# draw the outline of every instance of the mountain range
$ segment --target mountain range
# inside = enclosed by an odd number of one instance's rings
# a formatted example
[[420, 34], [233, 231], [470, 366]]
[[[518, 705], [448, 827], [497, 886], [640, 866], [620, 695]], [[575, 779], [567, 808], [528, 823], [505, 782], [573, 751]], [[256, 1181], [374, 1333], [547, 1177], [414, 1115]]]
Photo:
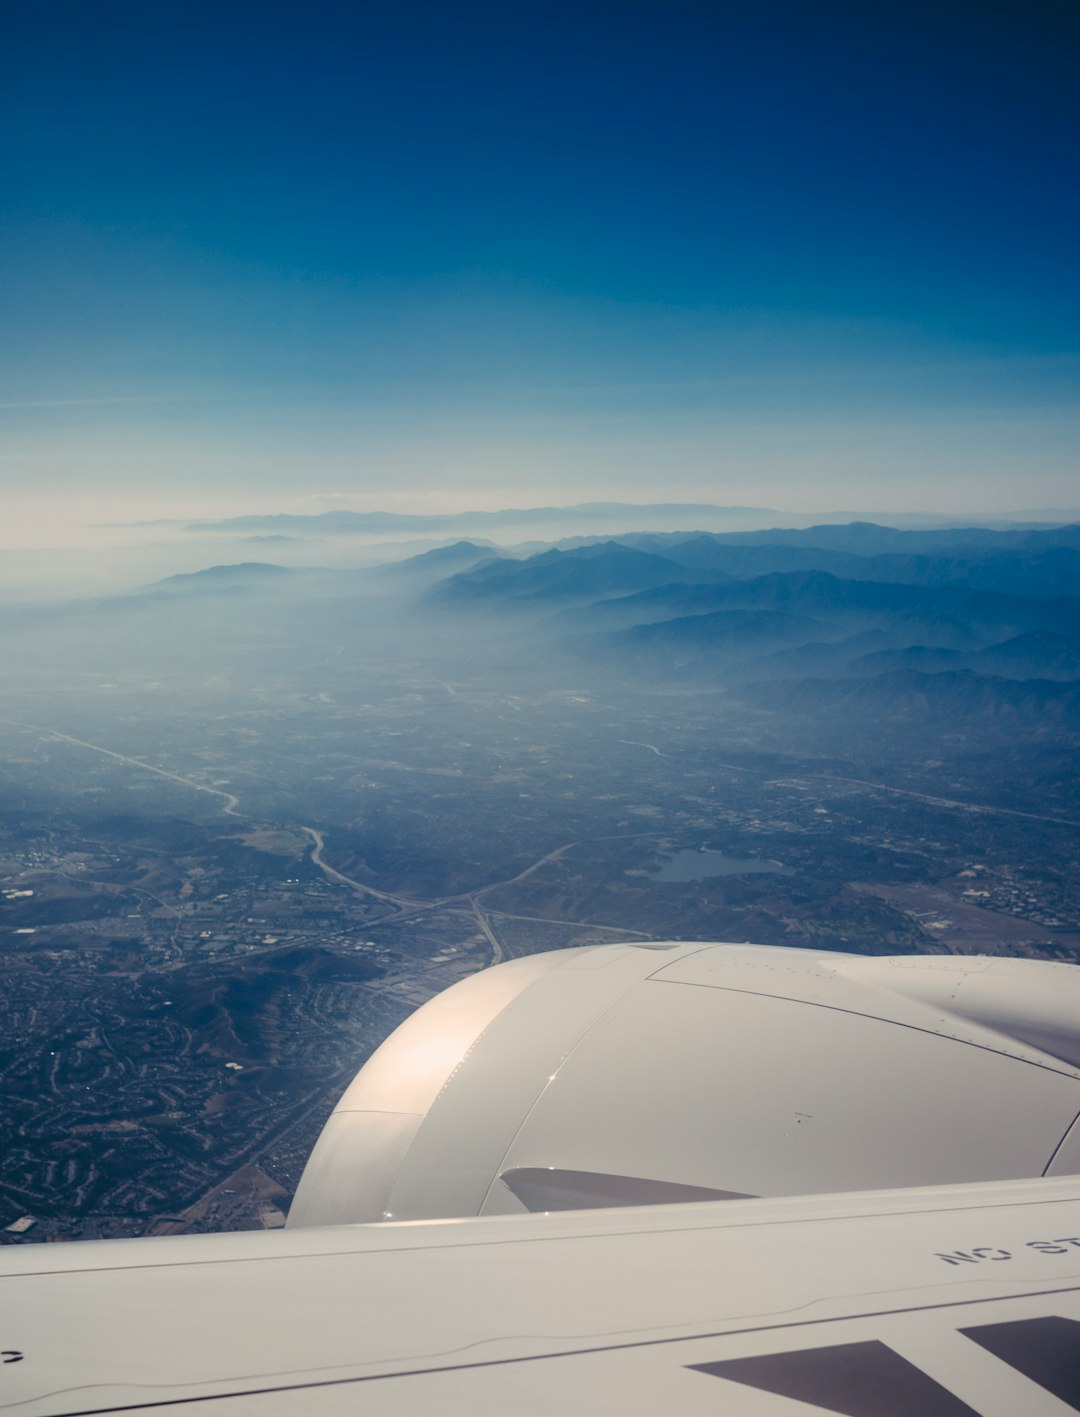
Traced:
[[202, 631], [230, 635], [238, 657], [272, 645], [347, 644], [360, 625], [392, 646], [442, 645], [452, 657], [457, 645], [540, 667], [558, 656], [588, 673], [660, 685], [720, 687], [757, 708], [798, 706], [811, 715], [871, 714], [887, 722], [905, 716], [974, 713], [983, 721], [1039, 728], [1041, 722], [1080, 723], [1080, 525], [1022, 529], [963, 528], [906, 530], [857, 523], [765, 532], [632, 532], [533, 552], [464, 539], [393, 563], [363, 569], [291, 568], [249, 561], [167, 578], [126, 597], [6, 612], [6, 623], [24, 630], [108, 620], [133, 643], [167, 646], [173, 660], [185, 635], [195, 659]]
[[800, 703], [816, 712], [876, 702], [891, 714], [944, 712], [944, 706], [1023, 720], [1043, 711], [1070, 721], [1080, 713], [1080, 655], [1080, 528], [907, 530], [858, 523], [769, 532], [634, 533], [545, 551], [520, 559], [481, 560], [428, 587], [425, 604], [439, 612], [527, 621], [529, 631], [611, 672], [732, 685], [753, 702]]

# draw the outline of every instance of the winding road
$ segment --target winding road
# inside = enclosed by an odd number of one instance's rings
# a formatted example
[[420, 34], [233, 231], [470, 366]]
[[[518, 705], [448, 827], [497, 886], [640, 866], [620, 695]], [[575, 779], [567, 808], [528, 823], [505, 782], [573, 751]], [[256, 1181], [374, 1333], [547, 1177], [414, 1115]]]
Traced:
[[312, 839], [313, 846], [310, 856], [311, 862], [329, 878], [373, 898], [399, 906], [405, 909], [418, 908], [425, 909], [440, 902], [412, 899], [381, 891], [351, 878], [329, 865], [323, 858], [325, 846], [324, 836], [319, 829], [302, 825], [301, 830]]
[[[306, 825], [299, 828], [311, 841], [310, 860], [327, 878], [371, 898], [396, 907], [393, 914], [384, 918], [384, 923], [398, 923], [410, 916], [440, 909], [457, 909], [463, 906], [472, 914], [491, 947], [493, 965], [505, 959], [505, 951], [480, 903], [481, 897], [494, 890], [521, 882], [546, 865], [558, 860], [580, 842], [571, 841], [551, 850], [513, 876], [476, 889], [434, 899], [416, 899], [380, 890], [350, 877], [325, 861], [325, 839], [322, 830]], [[240, 817], [239, 798], [231, 792], [201, 783], [185, 776], [51, 728], [0, 718], [1, 723], [72, 744], [150, 773], [187, 788], [223, 799], [222, 815]], [[546, 916], [514, 916], [523, 920], [550, 921]], [[653, 745], [639, 744], [664, 757]], [[642, 932], [627, 930], [626, 935], [637, 935]], [[596, 926], [602, 930], [615, 927]]]

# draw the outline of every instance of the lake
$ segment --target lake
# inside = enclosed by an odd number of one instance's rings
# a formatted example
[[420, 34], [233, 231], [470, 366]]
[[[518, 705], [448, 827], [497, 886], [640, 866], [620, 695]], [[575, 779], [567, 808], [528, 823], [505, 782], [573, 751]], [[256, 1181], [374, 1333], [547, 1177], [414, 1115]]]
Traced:
[[716, 850], [688, 850], [678, 851], [663, 864], [659, 871], [653, 873], [653, 879], [665, 881], [698, 881], [709, 877], [733, 875], [765, 873], [788, 875], [792, 874], [791, 870], [775, 862], [763, 858], [730, 856]]

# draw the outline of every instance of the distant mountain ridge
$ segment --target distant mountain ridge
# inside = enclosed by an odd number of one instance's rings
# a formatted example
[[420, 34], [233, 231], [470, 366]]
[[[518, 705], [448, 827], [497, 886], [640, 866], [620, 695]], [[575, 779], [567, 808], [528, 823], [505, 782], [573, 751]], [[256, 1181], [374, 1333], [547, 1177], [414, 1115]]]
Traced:
[[439, 583], [435, 591], [443, 602], [470, 602], [496, 609], [527, 604], [534, 606], [574, 598], [605, 597], [646, 587], [710, 578], [710, 572], [696, 572], [668, 558], [631, 548], [616, 541], [608, 541], [566, 552], [555, 549], [522, 560], [490, 560]]
[[916, 529], [887, 526], [869, 522], [852, 521], [847, 523], [819, 524], [804, 528], [785, 528], [723, 532], [715, 535], [730, 543], [808, 546], [820, 549], [844, 551], [863, 556], [901, 552], [909, 554], [923, 552], [938, 555], [964, 548], [1028, 549], [1053, 545], [1080, 548], [1080, 523], [1068, 523], [1052, 527], [1029, 528], [970, 526], [955, 526]]
[[[472, 601], [500, 609], [545, 598], [552, 602], [568, 596], [591, 594], [608, 603], [618, 596], [635, 596], [654, 603], [665, 598], [672, 602], [672, 618], [692, 597], [700, 613], [726, 608], [796, 608], [802, 612], [826, 611], [847, 615], [916, 612], [951, 615], [979, 624], [1014, 626], [1020, 630], [1079, 623], [1080, 598], [1060, 597], [1031, 598], [955, 585], [931, 587], [904, 583], [842, 578], [822, 570], [776, 572], [738, 579], [717, 570], [684, 566], [672, 559], [607, 541], [571, 551], [554, 550], [524, 559], [489, 562], [439, 582], [433, 592], [444, 601]], [[675, 587], [696, 586], [693, 596]]]
[[371, 569], [372, 578], [386, 583], [417, 588], [434, 583], [488, 561], [502, 558], [506, 554], [498, 547], [478, 545], [466, 539], [447, 546], [437, 547], [402, 560], [386, 563]]
[[1043, 714], [1063, 728], [1074, 724], [1080, 681], [1080, 544], [1080, 526], [1007, 532], [962, 528], [939, 534], [855, 524], [768, 533], [640, 532], [522, 554], [464, 539], [371, 569], [294, 571], [265, 561], [224, 564], [160, 580], [127, 603], [249, 591], [252, 605], [263, 588], [276, 587], [272, 603], [302, 615], [317, 601], [321, 632], [346, 635], [370, 592], [393, 617], [395, 597], [406, 614], [488, 617], [493, 636], [509, 635], [517, 656], [568, 653], [599, 672], [688, 686], [697, 681], [735, 693], [757, 708], [801, 706], [806, 713], [900, 716], [973, 715], [986, 724], [1026, 723], [1036, 732]]
[[[835, 549], [853, 549], [865, 554], [872, 543], [880, 551], [913, 549], [917, 543], [890, 540], [886, 533], [896, 530], [900, 536], [942, 538], [935, 546], [957, 539], [954, 519], [906, 514], [885, 516], [886, 525], [860, 520], [846, 513], [832, 513], [826, 522], [820, 513], [786, 513], [766, 507], [701, 503], [641, 503], [606, 501], [571, 505], [419, 514], [372, 511], [335, 510], [319, 513], [256, 514], [186, 523], [186, 529], [193, 532], [314, 534], [318, 536], [367, 535], [406, 532], [454, 533], [469, 528], [551, 526], [560, 523], [587, 530], [589, 523], [608, 524], [611, 534], [630, 535], [673, 524], [683, 536], [718, 522], [772, 524], [774, 530], [725, 530], [722, 535], [747, 537], [762, 536], [777, 544], [777, 536], [797, 538], [807, 531], [818, 533], [813, 543], [824, 547], [833, 543], [821, 538], [830, 532], [842, 533], [845, 527], [867, 529], [839, 539]], [[1000, 524], [963, 528], [963, 544], [975, 543], [983, 531], [989, 537], [1047, 529], [1044, 521], [1004, 519], [1011, 531], [1000, 531]], [[909, 528], [898, 532], [897, 523]]]
[[212, 566], [195, 572], [175, 574], [153, 584], [146, 589], [152, 590], [183, 591], [205, 589], [237, 588], [243, 585], [258, 584], [295, 574], [290, 568], [272, 563], [254, 562], [244, 562]]
[[530, 523], [549, 523], [555, 520], [603, 521], [619, 515], [637, 523], [684, 518], [692, 525], [695, 519], [734, 518], [755, 519], [782, 515], [766, 508], [704, 504], [595, 502], [564, 506], [422, 514], [338, 510], [311, 514], [262, 514], [188, 523], [188, 531], [264, 532], [312, 532], [331, 535], [354, 534], [379, 534], [389, 532], [447, 531], [466, 526], [526, 525]]
[[761, 533], [650, 530], [582, 540], [530, 554], [469, 539], [400, 549], [398, 561], [375, 566], [344, 563], [335, 569], [241, 560], [171, 577], [113, 598], [4, 612], [8, 627], [111, 625], [119, 636], [141, 635], [186, 653], [206, 634], [230, 634], [234, 672], [290, 636], [311, 653], [345, 661], [359, 633], [407, 659], [417, 645], [495, 656], [500, 664], [533, 671], [565, 662], [582, 675], [648, 692], [718, 691], [758, 712], [815, 714], [822, 730], [873, 732], [873, 723], [967, 715], [992, 733], [1042, 734], [1046, 722], [1080, 732], [1073, 689], [1080, 691], [1080, 543], [1080, 526], [1018, 531], [954, 528], [943, 534], [855, 524]]
[[808, 711], [885, 711], [915, 715], [949, 711], [977, 714], [981, 721], [1037, 720], [1042, 710], [1071, 725], [1076, 703], [1069, 687], [1080, 680], [1080, 526], [1026, 531], [961, 528], [932, 533], [856, 524], [767, 533], [637, 533], [579, 543], [517, 559], [484, 562], [437, 582], [428, 592], [430, 602], [457, 613], [525, 614], [532, 629], [609, 670], [659, 680], [725, 682], [760, 707], [802, 699]]
[[[700, 534], [686, 538], [676, 535], [628, 535], [620, 539], [626, 544], [667, 556], [685, 565], [707, 567], [743, 577], [795, 570], [823, 570], [845, 579], [862, 579], [926, 585], [965, 585], [972, 588], [1039, 596], [1075, 593], [1080, 589], [1080, 545], [1071, 545], [1072, 529], [1065, 528], [1045, 533], [1026, 533], [1011, 549], [1002, 543], [1006, 533], [993, 540], [952, 544], [937, 551], [912, 549], [862, 554], [851, 549], [783, 539], [750, 542], [739, 533]], [[914, 537], [908, 548], [917, 547], [922, 533], [902, 533]]]

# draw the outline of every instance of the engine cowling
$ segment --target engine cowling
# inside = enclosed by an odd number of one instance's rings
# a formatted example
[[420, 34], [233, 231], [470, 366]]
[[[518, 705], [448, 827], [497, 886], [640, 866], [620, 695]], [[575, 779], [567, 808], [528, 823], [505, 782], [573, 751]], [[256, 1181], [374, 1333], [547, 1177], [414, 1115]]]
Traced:
[[675, 943], [605, 946], [552, 952], [504, 963], [454, 986], [414, 1013], [373, 1055], [341, 1098], [308, 1162], [288, 1220], [291, 1226], [444, 1217], [695, 1199], [806, 1193], [1028, 1177], [1080, 1168], [1080, 972], [1075, 966], [983, 957], [874, 957], [736, 944]]

